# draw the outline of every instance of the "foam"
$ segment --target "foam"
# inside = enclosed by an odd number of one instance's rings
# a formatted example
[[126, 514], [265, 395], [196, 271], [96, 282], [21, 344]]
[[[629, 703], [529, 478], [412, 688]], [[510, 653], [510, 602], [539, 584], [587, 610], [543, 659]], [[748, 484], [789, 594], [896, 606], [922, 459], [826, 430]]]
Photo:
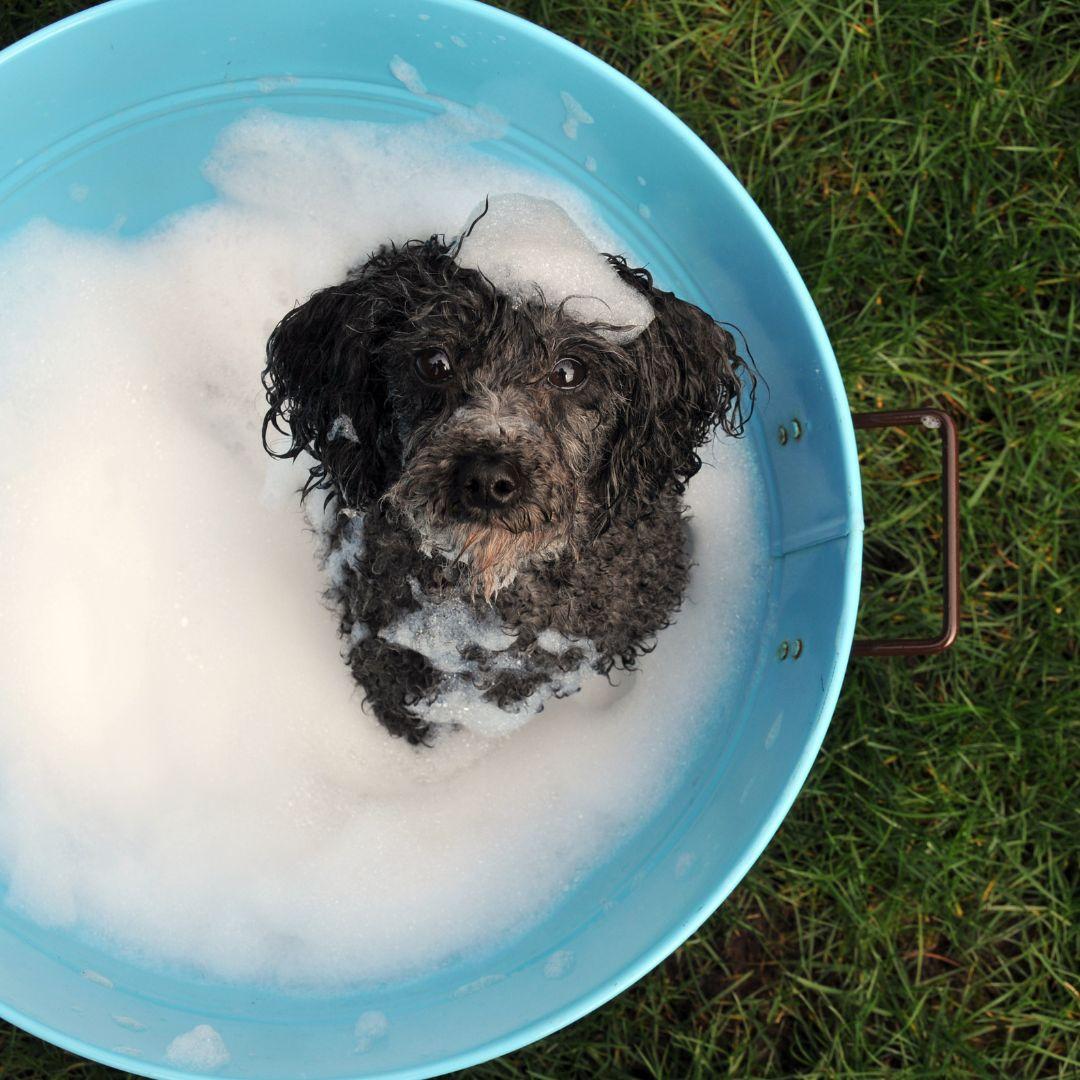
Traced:
[[[410, 130], [292, 119], [261, 112], [227, 131], [205, 169], [220, 198], [180, 214], [138, 240], [86, 234], [39, 220], [0, 246], [0, 418], [8, 451], [0, 461], [0, 869], [7, 904], [43, 925], [67, 927], [140, 963], [174, 965], [207, 978], [276, 984], [300, 991], [404, 977], [469, 954], [479, 956], [540, 919], [566, 888], [649, 815], [693, 750], [702, 717], [713, 708], [715, 671], [725, 669], [734, 701], [761, 572], [754, 469], [746, 446], [725, 440], [712, 450], [716, 464], [691, 485], [697, 566], [687, 607], [636, 676], [612, 687], [596, 676], [568, 701], [550, 701], [540, 716], [493, 714], [417, 753], [366, 715], [340, 652], [336, 616], [319, 602], [328, 580], [362, 549], [363, 521], [357, 518], [337, 563], [319, 570], [316, 526], [337, 509], [316, 497], [301, 511], [296, 496], [306, 465], [270, 460], [260, 447], [264, 339], [282, 314], [384, 240], [453, 230], [487, 193], [511, 191], [559, 200], [597, 248], [622, 250], [579, 193], [482, 153], [455, 117], [425, 121]], [[186, 1068], [219, 1061], [227, 1050], [203, 1027], [174, 1040], [170, 1058]], [[378, 1037], [379, 1021], [368, 1017], [357, 1042]]]
[[560, 96], [566, 111], [566, 117], [562, 126], [563, 131], [566, 137], [573, 140], [577, 138], [580, 125], [590, 125], [594, 124], [594, 119], [574, 97], [568, 91], [561, 91]]
[[[557, 674], [533, 693], [505, 709], [484, 700], [477, 692], [499, 672], [526, 672], [526, 660], [521, 654], [508, 651], [516, 639], [516, 632], [507, 632], [492, 614], [482, 615], [459, 598], [451, 597], [437, 601], [424, 596], [415, 578], [408, 581], [418, 608], [406, 613], [379, 631], [379, 638], [417, 652], [428, 658], [434, 668], [446, 674], [436, 700], [416, 704], [414, 711], [421, 719], [436, 725], [458, 726], [489, 736], [510, 734], [529, 720], [553, 694], [566, 695], [579, 691], [597, 654], [590, 642], [576, 643], [550, 628], [537, 635], [539, 648], [559, 656], [574, 648], [583, 658], [583, 666], [565, 674]], [[477, 644], [487, 652], [481, 664], [462, 655], [464, 647]], [[370, 631], [357, 622], [352, 631], [353, 640], [362, 640]]]
[[469, 664], [461, 655], [461, 648], [472, 642], [496, 653], [506, 651], [515, 640], [517, 635], [506, 632], [493, 616], [483, 618], [460, 598], [452, 597], [436, 603], [425, 598], [416, 579], [410, 578], [408, 583], [414, 599], [420, 606], [413, 611], [404, 614], [379, 632], [379, 636], [387, 641], [415, 651], [427, 657], [436, 669], [446, 672], [465, 672]]
[[207, 1072], [219, 1069], [230, 1062], [231, 1055], [222, 1037], [213, 1027], [203, 1024], [174, 1038], [166, 1049], [166, 1060], [179, 1067], [203, 1072]]
[[393, 75], [407, 90], [419, 96], [426, 96], [428, 91], [419, 73], [415, 67], [399, 55], [395, 55], [390, 62], [390, 70]]
[[485, 207], [477, 206], [468, 220], [476, 222], [462, 241], [456, 260], [461, 266], [481, 270], [501, 292], [523, 300], [541, 295], [551, 305], [564, 304], [567, 312], [581, 321], [612, 324], [620, 329], [607, 332], [614, 340], [627, 341], [640, 334], [655, 316], [647, 298], [619, 278], [618, 274], [565, 209], [550, 199], [515, 193], [490, 196]]
[[356, 1051], [362, 1053], [369, 1051], [375, 1044], [386, 1036], [390, 1026], [387, 1017], [381, 1011], [371, 1010], [361, 1014], [355, 1025]]

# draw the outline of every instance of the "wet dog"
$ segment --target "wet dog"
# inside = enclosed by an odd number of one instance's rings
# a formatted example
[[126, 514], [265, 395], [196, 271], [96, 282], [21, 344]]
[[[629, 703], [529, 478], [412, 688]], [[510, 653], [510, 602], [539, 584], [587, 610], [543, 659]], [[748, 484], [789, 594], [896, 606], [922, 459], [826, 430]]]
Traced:
[[581, 319], [567, 302], [549, 303], [539, 291], [513, 296], [456, 258], [461, 245], [437, 237], [382, 247], [339, 284], [321, 290], [281, 319], [267, 346], [265, 445], [275, 456], [313, 458], [304, 497], [326, 499], [324, 549], [347, 660], [369, 706], [389, 731], [414, 743], [429, 742], [436, 723], [486, 714], [532, 714], [548, 696], [573, 692], [588, 669], [632, 668], [680, 607], [690, 571], [682, 494], [701, 463], [697, 451], [716, 429], [739, 435], [752, 400], [754, 377], [727, 330], [699, 308], [655, 287], [649, 272], [609, 255], [610, 273], [649, 304], [652, 320], [632, 334], [623, 326]]

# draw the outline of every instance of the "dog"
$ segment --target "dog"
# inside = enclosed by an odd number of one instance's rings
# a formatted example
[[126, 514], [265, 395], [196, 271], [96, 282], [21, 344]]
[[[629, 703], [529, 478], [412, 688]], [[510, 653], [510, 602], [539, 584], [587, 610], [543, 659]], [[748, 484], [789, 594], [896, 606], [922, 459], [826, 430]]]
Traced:
[[616, 254], [603, 256], [617, 281], [648, 302], [653, 318], [639, 332], [575, 314], [572, 303], [548, 301], [539, 290], [511, 296], [480, 270], [460, 264], [461, 241], [438, 236], [383, 245], [338, 284], [322, 289], [284, 316], [267, 341], [263, 444], [274, 457], [312, 459], [301, 499], [324, 492], [323, 557], [331, 574], [327, 599], [339, 613], [344, 656], [371, 709], [389, 732], [414, 744], [431, 744], [437, 725], [471, 715], [531, 716], [548, 697], [573, 693], [588, 670], [632, 669], [678, 612], [686, 590], [690, 564], [683, 494], [702, 463], [697, 451], [716, 430], [741, 435], [753, 401], [755, 373], [726, 328], [698, 307], [656, 287], [649, 271]]

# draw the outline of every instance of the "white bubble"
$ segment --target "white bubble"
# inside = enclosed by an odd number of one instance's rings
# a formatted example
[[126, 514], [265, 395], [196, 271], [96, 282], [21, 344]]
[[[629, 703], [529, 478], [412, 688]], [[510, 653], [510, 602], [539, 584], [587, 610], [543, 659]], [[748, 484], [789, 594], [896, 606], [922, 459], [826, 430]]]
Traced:
[[422, 96], [427, 95], [427, 89], [419, 73], [415, 67], [397, 54], [390, 61], [390, 70], [394, 77], [412, 93]]
[[135, 1032], [141, 1032], [147, 1030], [147, 1025], [132, 1017], [123, 1015], [114, 1015], [112, 1020], [122, 1027]]
[[468, 996], [481, 991], [499, 983], [505, 980], [505, 975], [499, 974], [489, 974], [478, 978], [457, 988], [453, 994], [454, 999]]
[[356, 1039], [356, 1050], [361, 1053], [369, 1051], [376, 1042], [384, 1038], [390, 1027], [386, 1015], [379, 1011], [368, 1011], [361, 1014], [356, 1023], [354, 1031]]
[[576, 139], [578, 134], [579, 126], [583, 124], [588, 125], [594, 124], [594, 119], [570, 93], [564, 90], [559, 93], [567, 115], [562, 126], [564, 134], [571, 139]]
[[295, 76], [288, 74], [277, 76], [268, 76], [260, 78], [255, 82], [260, 93], [268, 94], [280, 89], [296, 85], [299, 81]]
[[570, 950], [565, 949], [554, 952], [545, 963], [543, 971], [545, 977], [549, 979], [558, 979], [563, 977], [571, 970], [574, 960], [574, 953]]
[[202, 1072], [207, 1072], [219, 1069], [230, 1062], [231, 1055], [222, 1037], [213, 1027], [204, 1024], [176, 1037], [167, 1047], [165, 1057], [171, 1064], [184, 1068]]

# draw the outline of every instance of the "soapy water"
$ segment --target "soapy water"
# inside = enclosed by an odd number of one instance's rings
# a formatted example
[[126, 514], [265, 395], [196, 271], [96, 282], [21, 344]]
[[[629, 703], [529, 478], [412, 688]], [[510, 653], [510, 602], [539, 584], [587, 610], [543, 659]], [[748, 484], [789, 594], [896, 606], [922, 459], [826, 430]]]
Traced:
[[[506, 191], [555, 200], [601, 250], [621, 251], [581, 193], [560, 182], [500, 163], [469, 142], [481, 136], [457, 115], [409, 128], [290, 119], [263, 112], [228, 128], [204, 169], [219, 199], [180, 213], [140, 239], [88, 234], [38, 220], [0, 246], [0, 419], [7, 445], [0, 471], [0, 901], [46, 926], [68, 927], [143, 964], [171, 965], [212, 978], [308, 990], [402, 978], [493, 947], [541, 918], [573, 882], [641, 825], [693, 754], [706, 713], [731, 706], [751, 648], [763, 563], [757, 474], [747, 445], [718, 440], [690, 491], [696, 569], [685, 608], [637, 673], [612, 686], [597, 676], [508, 735], [444, 728], [429, 751], [392, 739], [368, 713], [341, 657], [336, 616], [320, 602], [326, 580], [297, 491], [307, 470], [266, 456], [260, 444], [263, 344], [280, 315], [384, 241], [454, 232], [487, 195]], [[196, 1028], [169, 1049], [175, 1063], [212, 1065], [229, 1053], [215, 1031]], [[358, 1044], [379, 1037], [377, 1018], [366, 1017]], [[423, 629], [404, 621], [393, 632], [405, 636]]]

